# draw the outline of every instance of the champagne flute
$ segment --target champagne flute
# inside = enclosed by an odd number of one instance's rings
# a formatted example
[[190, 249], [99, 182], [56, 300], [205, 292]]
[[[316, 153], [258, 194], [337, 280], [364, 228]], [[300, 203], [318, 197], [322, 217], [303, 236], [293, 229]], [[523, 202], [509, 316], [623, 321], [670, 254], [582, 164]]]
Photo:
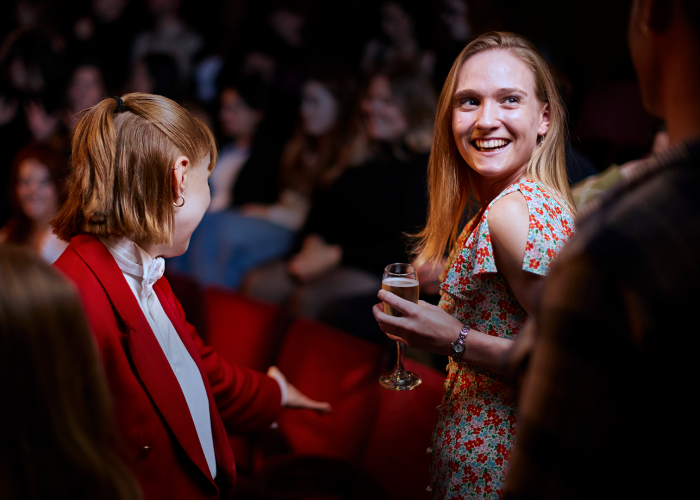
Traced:
[[[382, 280], [382, 289], [392, 293], [406, 300], [417, 303], [419, 295], [419, 284], [415, 270], [412, 265], [405, 263], [394, 263], [385, 267]], [[379, 379], [380, 385], [387, 389], [398, 391], [411, 390], [421, 384], [422, 380], [417, 374], [405, 370], [403, 365], [404, 349], [404, 343], [397, 342], [397, 364], [392, 372], [382, 375]], [[397, 317], [401, 317], [402, 313], [384, 302], [384, 313]]]

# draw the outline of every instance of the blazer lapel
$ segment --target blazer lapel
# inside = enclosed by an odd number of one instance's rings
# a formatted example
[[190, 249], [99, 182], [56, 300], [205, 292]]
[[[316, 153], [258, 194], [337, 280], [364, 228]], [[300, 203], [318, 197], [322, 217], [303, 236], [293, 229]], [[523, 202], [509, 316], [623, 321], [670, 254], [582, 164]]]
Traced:
[[[200, 354], [191, 336], [188, 331], [185, 323], [177, 313], [173, 301], [173, 294], [165, 278], [160, 278], [153, 287], [165, 312], [168, 316], [187, 350], [197, 366], [202, 377], [209, 401], [209, 406], [216, 460], [219, 465], [216, 475], [226, 473], [232, 487], [235, 482], [236, 474], [234, 457], [228, 442], [228, 436], [219, 414], [207, 375], [204, 369]], [[225, 466], [231, 463], [231, 468]]]
[[[186, 400], [173, 371], [146, 319], [132, 291], [113, 257], [99, 239], [88, 235], [82, 235], [72, 238], [71, 243], [79, 255], [91, 269], [102, 285], [114, 307], [126, 325], [129, 349], [137, 374], [166, 422], [189, 457], [209, 479], [213, 481]], [[211, 406], [212, 398], [205, 380]], [[202, 371], [197, 357], [193, 357]], [[173, 316], [165, 309], [172, 322]], [[179, 329], [174, 321], [173, 326]]]

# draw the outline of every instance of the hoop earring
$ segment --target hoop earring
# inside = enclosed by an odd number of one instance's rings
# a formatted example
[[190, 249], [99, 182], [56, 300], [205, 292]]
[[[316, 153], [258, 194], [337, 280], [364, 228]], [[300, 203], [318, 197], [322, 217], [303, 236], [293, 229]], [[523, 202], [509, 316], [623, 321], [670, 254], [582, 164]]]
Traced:
[[182, 202], [179, 206], [176, 202], [173, 203], [176, 208], [180, 208], [184, 206], [185, 204], [185, 199], [183, 195], [180, 195], [180, 198], [182, 198]]
[[544, 141], [546, 136], [544, 135], [539, 135], [537, 141], [537, 147], [538, 147], [542, 145]]

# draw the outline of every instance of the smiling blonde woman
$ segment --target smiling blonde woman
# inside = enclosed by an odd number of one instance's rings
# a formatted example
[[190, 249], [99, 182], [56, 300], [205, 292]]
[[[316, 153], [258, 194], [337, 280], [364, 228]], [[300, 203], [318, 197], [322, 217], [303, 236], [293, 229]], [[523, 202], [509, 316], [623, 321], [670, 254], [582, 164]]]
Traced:
[[[429, 215], [427, 225], [419, 236], [416, 264], [439, 261], [448, 245], [451, 249], [441, 289], [442, 298], [438, 307], [422, 302], [414, 304], [382, 290], [378, 298], [404, 313], [397, 318], [384, 314], [381, 304], [374, 307], [374, 316], [388, 336], [414, 347], [452, 356], [432, 446], [431, 484], [432, 498], [497, 498], [501, 492], [510, 449], [516, 433], [515, 384], [507, 378], [501, 362], [535, 305], [536, 290], [558, 252], [574, 230], [571, 196], [567, 185], [564, 157], [564, 110], [545, 61], [530, 42], [517, 34], [492, 32], [475, 39], [458, 56], [447, 79], [438, 104], [429, 171]], [[472, 200], [480, 207], [460, 233], [460, 218]]]

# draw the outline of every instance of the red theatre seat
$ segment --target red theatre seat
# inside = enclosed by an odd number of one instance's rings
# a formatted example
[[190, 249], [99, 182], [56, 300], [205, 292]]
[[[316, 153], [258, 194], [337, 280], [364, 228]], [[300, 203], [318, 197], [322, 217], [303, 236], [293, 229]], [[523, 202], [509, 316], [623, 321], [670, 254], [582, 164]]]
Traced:
[[311, 411], [284, 410], [278, 420], [279, 428], [286, 440], [291, 452], [300, 455], [321, 455], [345, 460], [357, 464], [363, 453], [378, 410], [379, 396], [377, 379], [382, 369], [383, 352], [380, 347], [357, 338], [324, 324], [301, 318], [292, 325], [287, 334], [277, 363], [278, 367], [299, 390], [315, 400], [331, 402], [333, 410], [331, 414], [321, 415]]
[[429, 474], [430, 456], [427, 451], [431, 441], [431, 434], [437, 419], [437, 407], [442, 399], [445, 374], [412, 360], [406, 359], [404, 368], [419, 374], [423, 383], [413, 391], [397, 392], [381, 389], [381, 401], [378, 415], [362, 461], [362, 466], [380, 485], [389, 498], [398, 500], [427, 499], [429, 496], [425, 489], [429, 484]]
[[269, 368], [278, 352], [276, 348], [280, 343], [284, 333], [282, 326], [283, 318], [279, 306], [258, 301], [233, 292], [214, 288], [206, 289], [204, 300], [207, 313], [208, 331], [206, 342], [217, 350], [218, 354], [231, 363], [264, 372]]

